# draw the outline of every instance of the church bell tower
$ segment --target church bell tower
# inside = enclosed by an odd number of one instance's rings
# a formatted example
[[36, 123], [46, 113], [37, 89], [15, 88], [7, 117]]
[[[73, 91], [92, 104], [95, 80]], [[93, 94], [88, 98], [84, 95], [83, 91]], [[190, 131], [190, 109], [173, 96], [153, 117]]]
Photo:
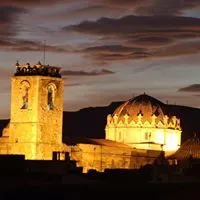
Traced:
[[9, 138], [11, 145], [11, 154], [24, 154], [26, 159], [38, 159], [51, 160], [53, 151], [57, 151], [62, 144], [62, 131], [63, 109], [64, 82], [60, 74], [60, 68], [47, 65], [43, 65], [39, 62], [38, 64], [32, 66], [28, 63], [25, 65], [16, 64], [16, 72], [12, 78], [11, 91], [11, 114], [9, 132], [10, 137]]

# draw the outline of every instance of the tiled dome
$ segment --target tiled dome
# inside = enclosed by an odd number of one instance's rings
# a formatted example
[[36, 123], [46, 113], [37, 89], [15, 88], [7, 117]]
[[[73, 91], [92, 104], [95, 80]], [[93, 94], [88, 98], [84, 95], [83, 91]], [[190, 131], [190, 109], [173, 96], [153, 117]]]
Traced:
[[[107, 123], [105, 128], [106, 134], [106, 139], [113, 140], [118, 142], [122, 142], [134, 148], [142, 149], [161, 150], [161, 148], [169, 153], [173, 153], [179, 148], [181, 136], [181, 130], [180, 121], [177, 117], [172, 115], [168, 109], [167, 105], [156, 99], [148, 95], [143, 94], [129, 100], [124, 103], [117, 108], [111, 116], [110, 113], [107, 117]], [[151, 142], [151, 148], [149, 144], [149, 142]]]
[[153, 113], [156, 116], [159, 121], [163, 119], [165, 115], [167, 115], [166, 111], [165, 104], [158, 100], [148, 95], [144, 94], [143, 94], [141, 95], [140, 95], [127, 101], [121, 105], [114, 111], [113, 116], [116, 115], [120, 117], [126, 115], [126, 114], [132, 118], [135, 120], [140, 113], [143, 117], [143, 120], [148, 121], [150, 121], [152, 118]]

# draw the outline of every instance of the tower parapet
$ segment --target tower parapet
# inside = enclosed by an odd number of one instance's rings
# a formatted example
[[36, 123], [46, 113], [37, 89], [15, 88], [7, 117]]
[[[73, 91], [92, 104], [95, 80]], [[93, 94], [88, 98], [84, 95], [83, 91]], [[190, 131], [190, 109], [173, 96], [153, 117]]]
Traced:
[[56, 77], [61, 78], [60, 69], [62, 68], [58, 67], [46, 65], [42, 65], [39, 61], [36, 65], [32, 65], [31, 67], [30, 63], [24, 64], [26, 65], [20, 65], [17, 61], [16, 66], [16, 71], [14, 75], [15, 76], [45, 76]]

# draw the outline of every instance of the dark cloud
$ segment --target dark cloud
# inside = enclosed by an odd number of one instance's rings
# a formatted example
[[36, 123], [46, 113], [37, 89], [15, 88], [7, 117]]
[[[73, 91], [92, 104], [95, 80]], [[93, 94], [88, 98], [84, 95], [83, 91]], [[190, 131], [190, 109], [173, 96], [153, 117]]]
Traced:
[[194, 84], [178, 89], [179, 92], [200, 92], [200, 84]]
[[131, 6], [135, 6], [139, 4], [139, 5], [142, 4], [146, 3], [150, 0], [103, 0], [104, 3], [107, 4], [113, 5], [112, 4], [124, 6], [122, 4], [130, 6], [133, 5]]
[[6, 5], [10, 5], [22, 7], [30, 7], [34, 6], [38, 7], [45, 6], [49, 6], [53, 5], [52, 6], [59, 3], [70, 3], [74, 1], [72, 0], [50, 0], [52, 1], [48, 0], [1, 0], [0, 3], [0, 7], [2, 4], [2, 6]]
[[[137, 50], [137, 48], [133, 47], [134, 48], [117, 45], [116, 45], [114, 49], [112, 44], [109, 48], [109, 45], [104, 46], [103, 45], [101, 49], [98, 45], [95, 49], [95, 47], [91, 47], [90, 46], [89, 51], [82, 51], [85, 52], [85, 56], [100, 62], [119, 61], [137, 59], [159, 57], [167, 57], [189, 55], [196, 54], [200, 53], [200, 41], [189, 41], [185, 42], [181, 42], [176, 44], [161, 46], [158, 48], [149, 48], [147, 44], [145, 48], [141, 48]], [[120, 50], [121, 47], [121, 52]]]
[[[105, 11], [107, 11], [107, 16], [110, 14], [108, 13], [113, 11], [113, 9], [124, 9], [131, 10], [135, 13], [145, 15], [180, 15], [186, 10], [195, 8], [200, 7], [200, 1], [198, 0], [89, 0], [91, 1], [87, 1], [87, 3], [89, 6], [85, 8], [81, 8], [76, 11], [71, 13], [74, 17], [77, 12], [78, 16], [80, 14], [88, 15], [88, 13], [94, 14], [95, 15], [101, 12], [105, 13], [106, 15]], [[69, 5], [69, 3], [73, 3], [77, 4], [78, 3], [84, 2], [86, 1], [81, 0], [50, 0], [52, 1], [46, 0], [1, 0], [0, 2], [0, 6], [3, 5], [11, 5], [23, 7], [36, 7], [49, 6], [47, 7], [62, 5], [62, 4], [67, 5]], [[67, 16], [70, 17], [70, 15]]]
[[92, 59], [100, 62], [116, 61], [134, 59], [138, 59], [147, 57], [151, 56], [151, 54], [147, 52], [147, 50], [143, 48], [131, 47], [119, 45], [107, 45], [103, 46], [99, 46], [87, 48], [82, 51], [84, 52], [86, 57], [92, 58]]
[[[0, 5], [11, 5], [36, 6], [41, 6], [46, 5], [50, 6], [56, 4], [62, 4], [84, 2], [83, 0], [45, 0], [1, 0]], [[149, 0], [111, 0], [90, 0], [86, 2], [91, 5], [115, 7], [125, 7], [129, 6], [133, 7], [137, 7], [140, 5], [142, 5], [148, 3]]]
[[[128, 14], [145, 15], [179, 15], [185, 10], [195, 8], [199, 6], [199, 0], [183, 0], [185, 1], [179, 0], [95, 0], [91, 1], [84, 5], [84, 7], [76, 7], [69, 10], [67, 5], [66, 10], [59, 10], [53, 14], [49, 15], [50, 14], [41, 13], [41, 19], [47, 20], [51, 19], [52, 20], [72, 20], [77, 23], [83, 20], [90, 19], [94, 20], [103, 17], [111, 17], [118, 18], [124, 16]], [[58, 4], [62, 3], [62, 2], [66, 4], [70, 2], [70, 1], [59, 0]], [[41, 5], [46, 4], [47, 1], [44, 0], [40, 2]], [[78, 0], [74, 0], [73, 3], [77, 4]], [[57, 1], [53, 1], [50, 5], [55, 3]], [[35, 3], [33, 0], [29, 2]]]
[[131, 44], [148, 46], [157, 46], [169, 44], [174, 42], [176, 40], [174, 39], [169, 37], [161, 36], [146, 36], [142, 37], [141, 35], [141, 37], [134, 39], [134, 38], [127, 41], [127, 44]]
[[106, 38], [114, 38], [112, 39], [116, 38], [116, 41], [118, 38], [118, 41], [124, 41], [128, 44], [146, 45], [152, 45], [154, 46], [166, 44], [166, 45], [177, 41], [189, 39], [196, 39], [200, 38], [200, 29], [199, 31], [197, 27], [197, 30], [193, 29], [194, 30], [188, 30], [183, 28], [178, 30], [168, 29], [170, 30], [163, 30], [158, 28], [160, 27], [157, 27], [157, 30], [149, 30], [149, 32], [144, 31], [144, 32], [133, 33], [121, 35], [120, 36], [118, 35], [114, 36], [114, 35], [107, 37], [102, 37], [101, 41], [106, 40]]
[[[102, 36], [101, 43], [106, 43], [103, 38], [110, 38], [106, 45], [96, 46], [86, 48], [81, 52], [84, 52], [86, 56], [98, 61], [112, 61], [136, 59], [154, 57], [161, 57], [182, 55], [199, 53], [200, 25], [200, 19], [188, 17], [166, 16], [127, 16], [117, 19], [105, 18], [95, 21], [85, 21], [79, 24], [66, 27], [62, 30], [72, 30], [81, 33]], [[113, 37], [115, 45], [109, 43]]]
[[0, 20], [1, 24], [8, 23], [12, 21], [17, 15], [26, 11], [25, 9], [21, 8], [19, 8], [11, 6], [7, 6], [1, 7], [0, 5]]
[[135, 47], [131, 47], [119, 45], [106, 45], [102, 46], [96, 46], [87, 48], [82, 51], [84, 52], [86, 57], [92, 58], [94, 60], [101, 62], [115, 61], [131, 59], [137, 59], [146, 57], [148, 53], [147, 52], [146, 53], [144, 48]]
[[150, 54], [143, 52], [134, 52], [136, 53], [121, 54], [119, 53], [115, 54], [117, 53], [107, 54], [103, 53], [98, 55], [96, 54], [91, 55], [92, 58], [96, 60], [103, 61], [107, 61], [105, 62], [112, 61], [121, 61], [125, 60], [138, 59], [146, 58], [151, 56]]
[[172, 56], [187, 55], [195, 54], [200, 53], [200, 40], [196, 41], [187, 41], [172, 45], [171, 46], [167, 46], [164, 48], [159, 49], [154, 52], [153, 55], [160, 57]]
[[126, 34], [130, 35], [131, 34], [148, 33], [167, 32], [175, 32], [180, 34], [187, 31], [191, 33], [194, 31], [195, 33], [200, 31], [200, 19], [188, 17], [165, 16], [136, 16], [130, 15], [132, 16], [127, 16], [117, 19], [106, 18], [102, 18], [96, 21], [84, 21], [77, 25], [73, 25], [63, 28], [64, 32], [69, 30], [87, 34], [98, 35], [119, 35]]
[[200, 7], [200, 1], [198, 0], [153, 0], [151, 4], [146, 5], [144, 4], [138, 7], [137, 7], [136, 11], [138, 14], [153, 15], [179, 15], [183, 13], [183, 11], [195, 8]]
[[153, 44], [149, 45], [149, 46], [146, 44], [145, 48], [138, 48], [129, 46], [115, 45], [111, 45], [99, 46], [87, 48], [83, 50], [85, 56], [97, 61], [102, 62], [115, 61], [119, 61], [135, 59], [147, 58], [158, 57], [164, 57], [173, 56], [188, 55], [200, 53], [200, 41], [185, 41], [171, 45], [161, 46], [158, 48], [148, 48], [153, 46]]
[[106, 5], [113, 7], [120, 8], [118, 7], [130, 8], [128, 9], [133, 8], [131, 9], [135, 8], [135, 9], [144, 5], [148, 7], [152, 4], [152, 1], [148, 0], [102, 0], [103, 4]]
[[121, 52], [119, 53], [126, 52], [126, 53], [129, 52], [140, 51], [144, 50], [143, 48], [133, 47], [124, 46], [120, 45], [102, 45], [104, 46], [100, 46], [90, 47], [83, 50], [85, 52], [91, 53], [92, 51], [92, 53], [96, 52], [98, 53], [102, 52], [103, 53], [107, 52], [110, 53], [108, 52], [114, 53]]
[[[94, 0], [89, 0], [91, 1], [87, 1], [88, 5], [91, 5], [91, 10], [88, 10], [88, 12], [93, 11], [92, 7], [97, 8], [96, 12], [100, 12], [99, 11], [98, 7], [104, 7], [108, 9], [119, 8], [117, 9], [125, 8], [129, 10], [133, 10], [134, 12], [138, 14], [153, 15], [177, 15], [181, 14], [186, 10], [195, 8], [200, 7], [200, 1], [198, 0]], [[1, 0], [0, 5], [26, 6], [33, 7], [33, 6], [37, 7], [46, 6], [62, 5], [63, 4], [76, 3], [83, 2], [80, 0], [50, 0], [52, 1], [46, 0]], [[84, 9], [81, 11], [81, 9], [79, 10], [82, 12], [84, 12]]]
[[85, 7], [72, 10], [69, 11], [67, 8], [63, 11], [60, 11], [60, 10], [54, 14], [48, 15], [50, 14], [44, 14], [43, 16], [39, 16], [40, 19], [47, 20], [72, 20], [76, 22], [84, 21], [82, 20], [85, 19], [93, 19], [93, 20], [101, 18], [102, 16], [107, 17], [119, 17], [125, 15], [122, 13], [125, 13], [126, 9], [118, 8], [113, 8], [102, 5], [92, 5], [92, 3], [89, 7], [89, 5]]
[[[1, 51], [14, 51], [19, 52], [36, 51], [43, 51], [44, 49], [44, 44], [40, 42], [35, 41], [23, 40], [12, 39], [10, 40], [0, 40], [0, 43]], [[49, 45], [45, 45], [45, 51], [49, 52], [64, 53], [68, 52], [69, 46], [59, 46]]]
[[181, 14], [186, 10], [195, 8], [200, 7], [200, 1], [198, 0], [103, 0], [104, 4], [107, 4], [114, 7], [118, 7], [122, 6], [123, 7], [136, 9], [133, 11], [137, 13], [137, 14], [148, 15], [179, 15]]
[[109, 37], [120, 42], [124, 42], [127, 44], [148, 45], [155, 46], [163, 45], [167, 44], [172, 43], [178, 40], [200, 38], [200, 19], [196, 18], [187, 17], [165, 16], [160, 17], [156, 16], [127, 16], [117, 19], [105, 18], [95, 21], [86, 21], [79, 24], [70, 26], [63, 28], [64, 31], [70, 30], [81, 33], [89, 34], [94, 35], [99, 35], [105, 37]]
[[65, 70], [60, 73], [64, 76], [95, 76], [106, 75], [115, 73], [115, 72], [105, 69], [101, 69], [103, 70], [96, 71], [96, 70], [89, 72], [84, 71], [80, 70], [82, 71], [77, 71]]
[[0, 38], [7, 38], [11, 36], [15, 36], [16, 35], [18, 30], [19, 30], [18, 23], [19, 23], [18, 19], [19, 15], [26, 12], [26, 10], [22, 8], [19, 8], [11, 6], [7, 6], [1, 7], [0, 5], [0, 23], [1, 27], [0, 32]]

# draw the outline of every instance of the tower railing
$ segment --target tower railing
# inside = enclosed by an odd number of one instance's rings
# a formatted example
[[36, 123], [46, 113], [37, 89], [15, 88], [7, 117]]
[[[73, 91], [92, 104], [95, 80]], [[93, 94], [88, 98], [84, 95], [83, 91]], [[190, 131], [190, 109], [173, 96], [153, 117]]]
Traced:
[[39, 76], [45, 76], [56, 77], [61, 78], [60, 69], [61, 68], [47, 65], [43, 65], [39, 62], [38, 64], [32, 66], [28, 63], [25, 65], [19, 65], [17, 62], [16, 67], [16, 71], [14, 75], [17, 76]]

